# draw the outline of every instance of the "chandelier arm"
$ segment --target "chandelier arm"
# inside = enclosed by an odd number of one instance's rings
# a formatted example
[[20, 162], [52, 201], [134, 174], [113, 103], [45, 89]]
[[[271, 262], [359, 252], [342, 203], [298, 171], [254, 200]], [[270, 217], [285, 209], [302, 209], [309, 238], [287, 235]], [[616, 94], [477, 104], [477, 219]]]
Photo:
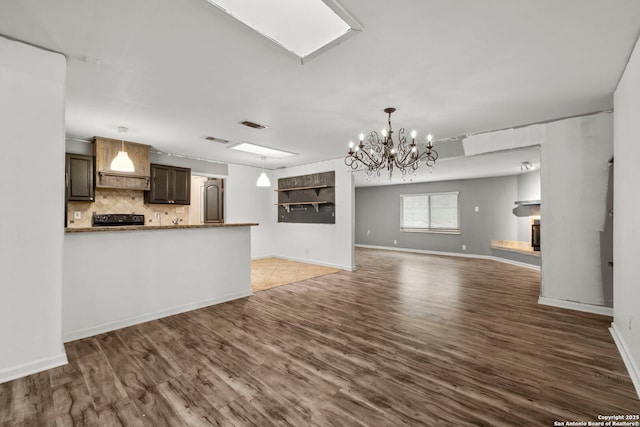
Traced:
[[358, 166], [357, 159], [353, 157], [349, 156], [345, 158], [345, 164], [349, 167], [354, 170], [358, 170]]
[[[374, 157], [372, 157], [365, 149], [357, 151], [359, 152], [361, 156], [366, 156], [372, 164], [375, 164], [376, 166], [384, 164], [382, 163], [384, 162], [376, 160]], [[364, 163], [364, 160], [360, 158], [358, 160], [363, 163]]]
[[410, 166], [418, 161], [420, 159], [414, 159], [408, 162], [407, 163], [407, 159], [411, 153], [411, 150], [409, 150], [405, 152], [403, 157], [400, 161], [396, 160], [397, 164], [396, 166], [400, 167], [398, 168], [406, 167]]
[[433, 159], [433, 161], [437, 160], [438, 156], [438, 153], [434, 150], [430, 150], [426, 151], [421, 154], [418, 159]]
[[349, 154], [345, 159], [345, 164], [353, 169], [358, 169], [360, 164], [366, 167], [367, 170], [376, 170], [381, 168], [385, 165], [383, 161], [379, 161], [369, 154], [366, 150], [362, 149]]

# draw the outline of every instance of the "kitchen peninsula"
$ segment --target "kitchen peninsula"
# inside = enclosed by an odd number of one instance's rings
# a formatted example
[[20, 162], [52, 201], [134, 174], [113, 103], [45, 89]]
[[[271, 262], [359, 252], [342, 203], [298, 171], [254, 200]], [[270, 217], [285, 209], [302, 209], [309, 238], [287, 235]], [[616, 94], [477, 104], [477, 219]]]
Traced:
[[67, 228], [64, 236], [63, 301], [63, 339], [69, 341], [187, 311], [251, 295], [250, 280], [251, 246], [249, 227], [259, 225], [254, 223], [231, 224], [220, 223], [195, 225], [103, 227]]

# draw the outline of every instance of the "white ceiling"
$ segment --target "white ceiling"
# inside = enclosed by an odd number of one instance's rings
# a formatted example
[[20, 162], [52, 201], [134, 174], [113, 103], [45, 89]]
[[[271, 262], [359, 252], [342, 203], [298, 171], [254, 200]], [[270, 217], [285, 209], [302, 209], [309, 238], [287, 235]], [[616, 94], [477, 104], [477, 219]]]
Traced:
[[[0, 34], [63, 53], [68, 57], [66, 128], [68, 138], [88, 139], [96, 135], [118, 138], [117, 125], [129, 127], [128, 139], [152, 145], [156, 150], [226, 162], [261, 166], [260, 156], [228, 150], [223, 144], [203, 140], [208, 135], [236, 142], [247, 141], [300, 154], [285, 159], [267, 159], [265, 167], [274, 168], [344, 157], [348, 142], [362, 132], [381, 129], [385, 123], [384, 107], [397, 107], [393, 120], [394, 128], [416, 129], [423, 136], [431, 132], [437, 140], [612, 108], [613, 92], [640, 31], [640, 0], [399, 0], [341, 0], [342, 7], [362, 25], [363, 32], [302, 65], [292, 55], [203, 0], [1, 0], [0, 5]], [[237, 124], [244, 119], [270, 126], [265, 130], [250, 129]], [[454, 159], [441, 159], [436, 169], [449, 163]], [[464, 163], [459, 172], [474, 168]]]

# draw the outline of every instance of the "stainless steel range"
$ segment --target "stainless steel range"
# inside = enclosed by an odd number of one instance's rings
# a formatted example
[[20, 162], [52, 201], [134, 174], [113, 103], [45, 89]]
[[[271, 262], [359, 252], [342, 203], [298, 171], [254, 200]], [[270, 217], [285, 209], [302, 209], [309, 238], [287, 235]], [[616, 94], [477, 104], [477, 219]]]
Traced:
[[145, 223], [144, 215], [140, 214], [94, 214], [92, 217], [92, 226], [96, 227], [101, 226], [123, 226], [140, 225], [144, 225]]

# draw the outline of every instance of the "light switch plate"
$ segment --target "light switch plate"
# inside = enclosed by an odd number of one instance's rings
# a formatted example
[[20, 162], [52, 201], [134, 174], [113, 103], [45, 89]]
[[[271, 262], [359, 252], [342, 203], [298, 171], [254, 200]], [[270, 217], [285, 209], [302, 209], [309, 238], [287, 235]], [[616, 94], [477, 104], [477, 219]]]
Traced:
[[174, 211], [178, 214], [181, 214], [185, 212], [185, 208], [183, 207], [176, 207], [176, 211]]

